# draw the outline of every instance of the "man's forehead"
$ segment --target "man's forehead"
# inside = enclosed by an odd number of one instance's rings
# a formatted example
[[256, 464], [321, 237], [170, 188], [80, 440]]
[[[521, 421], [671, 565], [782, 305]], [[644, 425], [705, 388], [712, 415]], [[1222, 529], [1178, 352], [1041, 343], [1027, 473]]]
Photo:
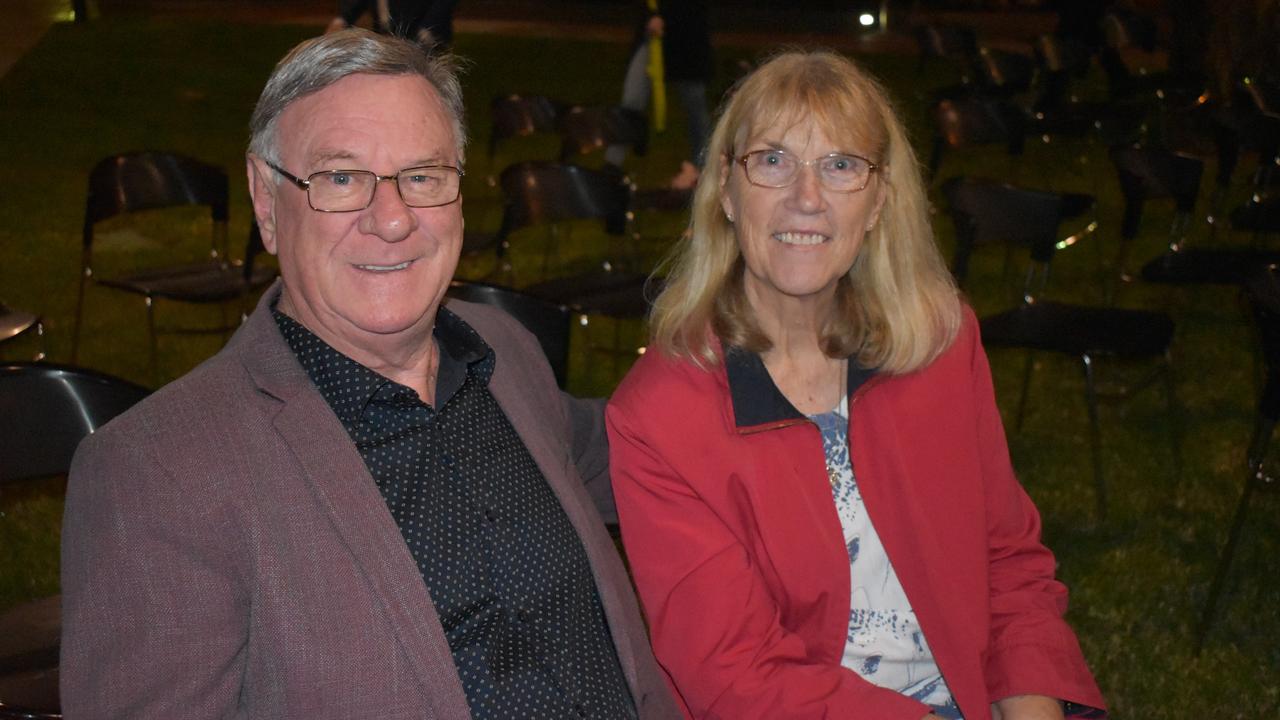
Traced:
[[425, 79], [415, 75], [382, 75], [354, 74], [290, 104], [281, 115], [282, 149], [292, 146], [294, 152], [303, 156], [296, 159], [312, 162], [358, 158], [374, 143], [396, 143], [398, 152], [411, 154], [421, 161], [452, 161], [456, 152], [453, 123], [438, 94]]

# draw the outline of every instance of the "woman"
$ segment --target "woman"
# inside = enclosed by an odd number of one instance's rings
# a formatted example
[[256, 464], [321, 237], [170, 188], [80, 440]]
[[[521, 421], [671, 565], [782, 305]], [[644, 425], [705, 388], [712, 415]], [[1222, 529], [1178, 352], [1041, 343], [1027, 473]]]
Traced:
[[723, 110], [710, 141], [706, 170], [696, 190], [688, 240], [677, 252], [653, 313], [651, 346], [616, 392], [608, 411], [613, 477], [624, 538], [658, 657], [692, 718], [968, 718], [1061, 718], [1065, 709], [1102, 716], [1102, 699], [1063, 616], [1067, 591], [1053, 579], [1054, 557], [1040, 544], [1038, 514], [1013, 475], [974, 316], [964, 305], [933, 243], [916, 159], [882, 89], [852, 64], [834, 53], [779, 55], [746, 78]]

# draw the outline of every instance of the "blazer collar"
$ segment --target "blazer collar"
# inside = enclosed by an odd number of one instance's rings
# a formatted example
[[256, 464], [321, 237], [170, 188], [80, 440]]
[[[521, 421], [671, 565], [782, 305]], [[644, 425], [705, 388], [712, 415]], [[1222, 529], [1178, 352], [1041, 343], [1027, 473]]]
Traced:
[[[740, 433], [749, 433], [784, 427], [808, 420], [806, 416], [794, 407], [776, 386], [758, 353], [733, 346], [725, 346], [723, 358], [732, 404], [735, 426]], [[858, 364], [854, 358], [849, 358], [848, 367], [847, 386], [850, 396], [876, 374], [875, 368], [865, 368]]]

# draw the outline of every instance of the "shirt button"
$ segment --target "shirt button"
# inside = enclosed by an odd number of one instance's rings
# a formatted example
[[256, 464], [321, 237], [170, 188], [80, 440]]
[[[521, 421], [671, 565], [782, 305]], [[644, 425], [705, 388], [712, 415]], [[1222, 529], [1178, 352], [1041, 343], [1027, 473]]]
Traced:
[[452, 455], [448, 454], [444, 454], [440, 456], [440, 461], [443, 466], [448, 467], [452, 467], [454, 464], [454, 459]]
[[499, 518], [497, 511], [491, 507], [485, 507], [483, 513], [486, 519], [491, 523], [496, 523]]
[[516, 616], [519, 622], [527, 624], [532, 620], [532, 613], [526, 608], [520, 608], [517, 612]]
[[580, 703], [575, 703], [573, 707], [574, 712], [576, 713], [578, 717], [586, 717], [587, 713], [586, 708]]
[[856, 633], [853, 639], [854, 642], [857, 646], [864, 647], [870, 644], [873, 641], [874, 637], [871, 633], [860, 632], [862, 633]]

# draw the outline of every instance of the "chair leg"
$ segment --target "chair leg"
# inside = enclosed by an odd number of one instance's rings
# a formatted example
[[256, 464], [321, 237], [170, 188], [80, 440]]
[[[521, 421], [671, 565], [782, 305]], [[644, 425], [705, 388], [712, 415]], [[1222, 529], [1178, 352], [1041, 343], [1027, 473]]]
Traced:
[[1083, 354], [1081, 358], [1084, 377], [1090, 428], [1090, 439], [1095, 485], [1098, 521], [1105, 520], [1107, 512], [1107, 496], [1102, 466], [1101, 451], [1101, 437], [1098, 413], [1098, 401], [1094, 375], [1093, 358], [1088, 354]]
[[79, 288], [77, 298], [75, 319], [73, 329], [73, 335], [70, 362], [75, 365], [78, 359], [78, 351], [81, 335], [81, 329], [85, 294], [88, 277], [86, 273], [82, 272], [80, 278]]
[[1211, 626], [1245, 519], [1250, 498], [1255, 485], [1261, 482], [1263, 477], [1262, 463], [1267, 445], [1276, 423], [1260, 415], [1257, 422], [1248, 458], [1248, 471], [1243, 491], [1232, 520], [1227, 541], [1220, 556], [1210, 588], [1208, 598], [1197, 629], [1193, 652], [1197, 657], [1203, 648], [1204, 643]]
[[1023, 380], [1016, 418], [1015, 427], [1018, 432], [1021, 432], [1024, 422], [1029, 386], [1033, 368], [1033, 351], [1027, 349], [1023, 372]]
[[1175, 482], [1181, 483], [1184, 473], [1181, 447], [1182, 441], [1182, 421], [1180, 404], [1177, 399], [1176, 382], [1171, 353], [1167, 351], [1164, 357], [1164, 375], [1166, 387], [1166, 396], [1168, 420], [1171, 448], [1175, 474]]
[[152, 297], [148, 296], [144, 300], [146, 307], [150, 354], [150, 371], [153, 382], [159, 383], [158, 360], [158, 344], [154, 312], [154, 301]]

